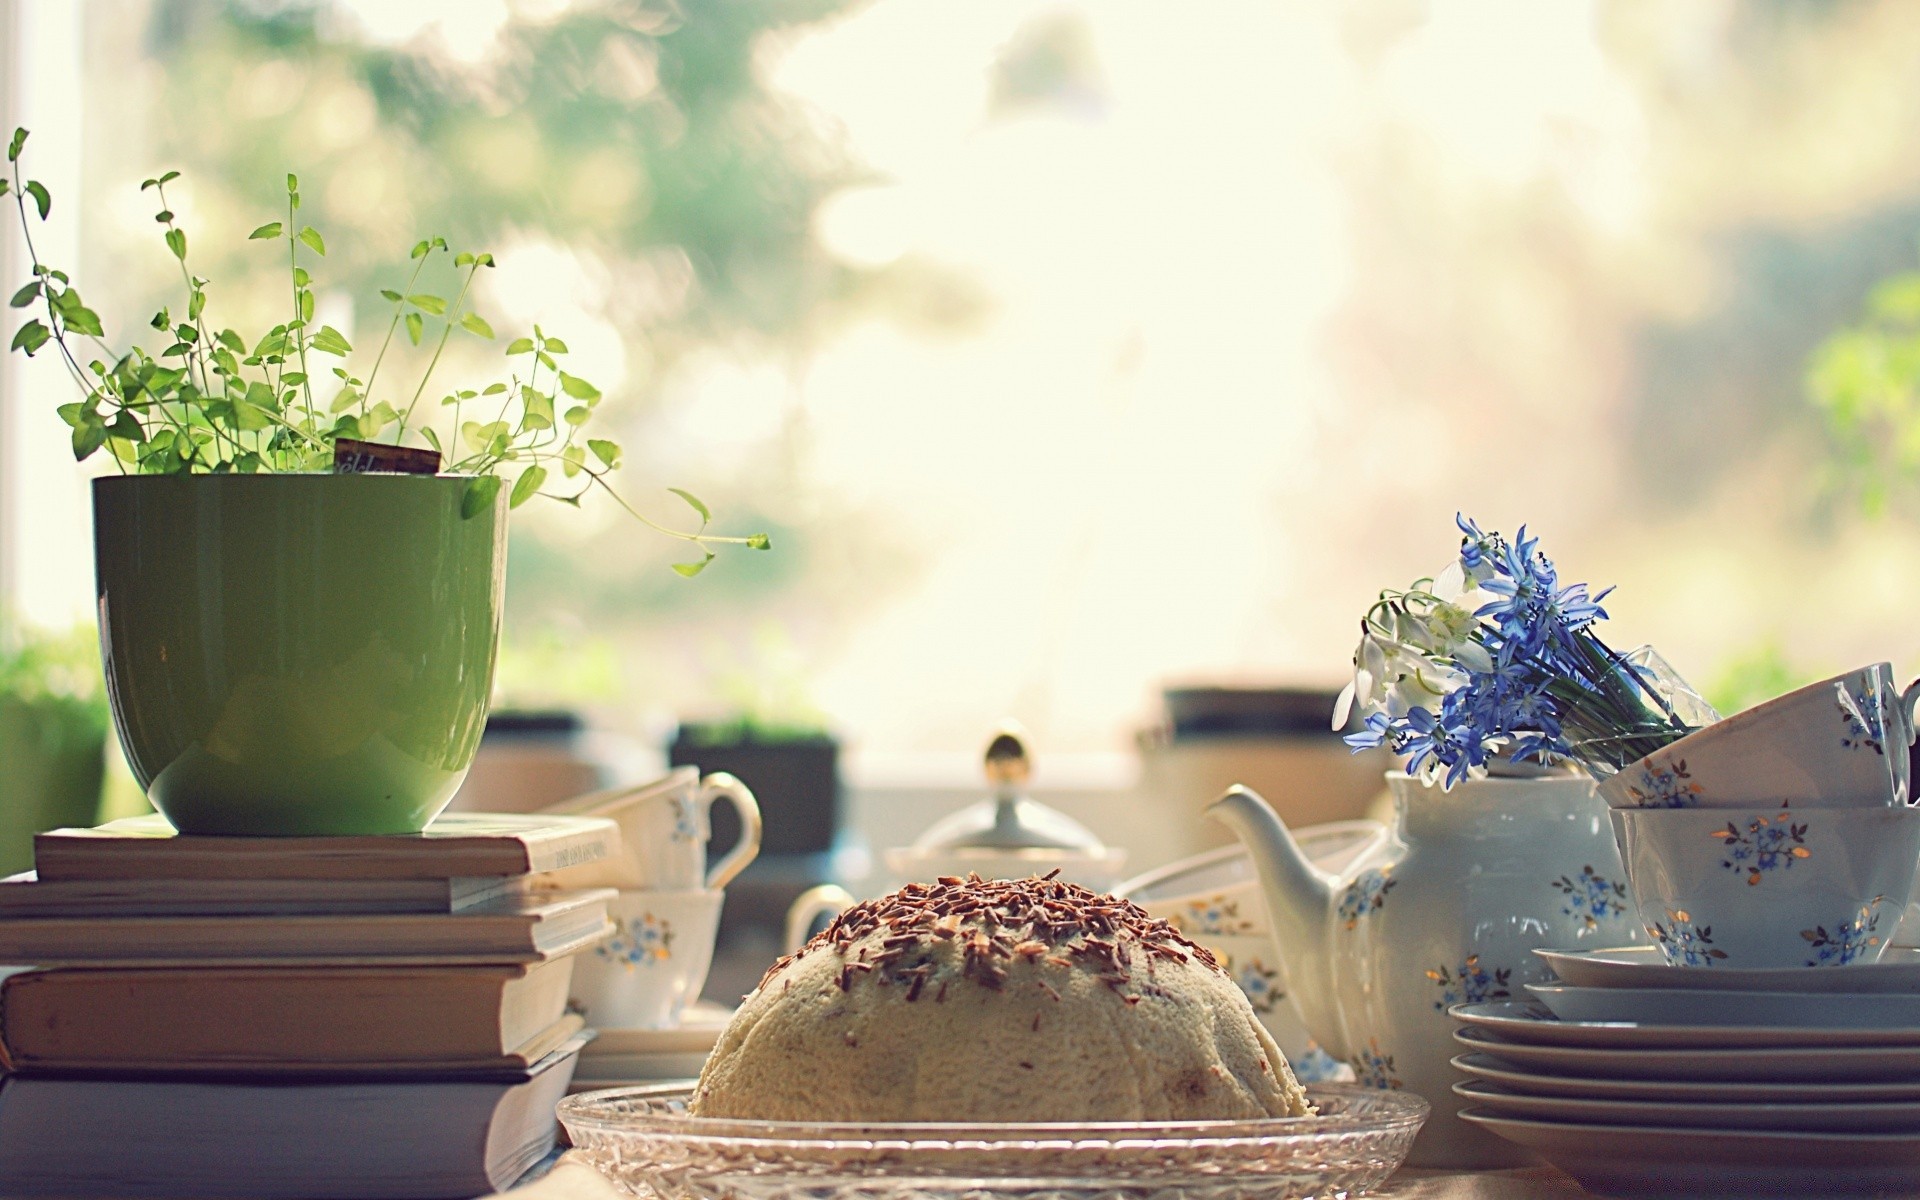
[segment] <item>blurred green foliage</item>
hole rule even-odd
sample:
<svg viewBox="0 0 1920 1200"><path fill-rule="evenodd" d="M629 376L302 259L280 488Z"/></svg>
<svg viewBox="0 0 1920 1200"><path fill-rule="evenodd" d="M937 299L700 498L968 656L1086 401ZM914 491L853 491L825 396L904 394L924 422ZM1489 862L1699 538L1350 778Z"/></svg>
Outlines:
<svg viewBox="0 0 1920 1200"><path fill-rule="evenodd" d="M162 116L182 166L202 168L262 213L276 212L278 171L295 147L307 172L331 185L311 188L310 209L361 247L355 291L378 285L374 265L427 228L462 244L497 244L508 231L539 231L603 257L612 270L657 281L664 263L691 273L684 300L615 295L612 317L666 355L702 339L746 333L776 340L794 336L858 290L862 273L830 257L813 234L813 214L825 197L866 176L800 112L764 88L754 66L763 39L839 13L851 0L737 0L686 5L627 0L571 7L550 21L509 21L487 61L468 65L410 47L369 44L322 3L258 4L226 0L174 0L153 9L150 54L167 71Z"/></svg>
<svg viewBox="0 0 1920 1200"><path fill-rule="evenodd" d="M1725 660L1704 690L1705 699L1723 716L1731 715L1814 681L1818 677L1803 666L1788 659L1778 639L1770 636Z"/></svg>
<svg viewBox="0 0 1920 1200"><path fill-rule="evenodd" d="M1883 511L1893 490L1920 472L1920 272L1908 271L1884 279L1868 294L1858 321L1834 331L1809 357L1806 387L1813 403L1824 415L1835 444L1842 481L1858 491L1863 506L1873 515Z"/></svg>

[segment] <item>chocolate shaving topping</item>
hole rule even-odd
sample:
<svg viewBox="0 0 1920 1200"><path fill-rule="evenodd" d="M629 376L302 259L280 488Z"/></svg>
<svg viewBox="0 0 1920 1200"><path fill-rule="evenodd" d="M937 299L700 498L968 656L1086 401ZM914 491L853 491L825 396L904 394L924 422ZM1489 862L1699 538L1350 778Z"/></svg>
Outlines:
<svg viewBox="0 0 1920 1200"><path fill-rule="evenodd" d="M942 876L933 884L913 883L888 896L856 904L840 914L799 953L829 946L843 961L836 983L842 992L849 991L857 974L873 973L876 984L905 984L909 1001L917 1000L937 970L930 950L944 942L958 942L959 976L995 992L1004 989L1008 963L1023 961L1055 967L1080 966L1134 1005L1140 997L1166 994L1150 983L1128 994L1136 960L1150 977L1156 961L1195 961L1216 972L1222 969L1213 954L1131 903L1056 879L1057 871L1044 877L1002 881ZM761 980L762 987L800 955L790 955L777 961ZM933 999L943 1001L950 978L940 977ZM1059 992L1039 981L1057 1001Z"/></svg>

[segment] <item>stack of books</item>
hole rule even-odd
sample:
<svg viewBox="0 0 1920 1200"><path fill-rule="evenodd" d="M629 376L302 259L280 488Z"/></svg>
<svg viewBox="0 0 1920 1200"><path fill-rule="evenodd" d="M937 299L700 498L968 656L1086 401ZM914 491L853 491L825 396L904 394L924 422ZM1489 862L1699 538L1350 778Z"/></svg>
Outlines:
<svg viewBox="0 0 1920 1200"><path fill-rule="evenodd" d="M0 980L0 1196L372 1197L386 1199L478 1196L508 1187L555 1145L554 1105L566 1092L585 1035L566 1005L574 955L607 934L606 891L543 892L527 886L534 875L609 855L619 836L611 822L594 818L449 813L417 837L181 837L157 816L39 835L34 872L0 881L0 963L28 964Z"/></svg>

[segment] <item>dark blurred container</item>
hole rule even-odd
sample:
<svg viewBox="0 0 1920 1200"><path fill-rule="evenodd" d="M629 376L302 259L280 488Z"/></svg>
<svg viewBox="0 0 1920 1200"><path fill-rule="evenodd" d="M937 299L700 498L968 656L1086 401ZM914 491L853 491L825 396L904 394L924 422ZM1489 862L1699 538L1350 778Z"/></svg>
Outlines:
<svg viewBox="0 0 1920 1200"><path fill-rule="evenodd" d="M1243 784L1262 794L1293 828L1366 816L1384 787L1383 774L1392 764L1391 755L1378 749L1354 755L1330 723L1338 692L1317 688L1199 683L1167 687L1163 692L1164 721L1139 735L1143 794L1167 804L1167 831L1160 840L1161 862L1140 861L1137 866L1150 867L1227 843L1231 837L1219 823L1203 818L1201 810L1231 784Z"/></svg>
<svg viewBox="0 0 1920 1200"><path fill-rule="evenodd" d="M770 733L736 723L684 723L678 729L668 751L670 767L694 765L703 775L722 770L742 780L754 793L764 818L761 857L825 852L833 847L842 815L837 739L823 732ZM715 806L708 858L717 859L736 844L741 829L731 808Z"/></svg>
<svg viewBox="0 0 1920 1200"><path fill-rule="evenodd" d="M1163 693L1163 701L1174 741L1221 736L1301 735L1324 737L1332 735L1331 716L1338 694L1320 689L1265 687L1193 686L1167 688Z"/></svg>

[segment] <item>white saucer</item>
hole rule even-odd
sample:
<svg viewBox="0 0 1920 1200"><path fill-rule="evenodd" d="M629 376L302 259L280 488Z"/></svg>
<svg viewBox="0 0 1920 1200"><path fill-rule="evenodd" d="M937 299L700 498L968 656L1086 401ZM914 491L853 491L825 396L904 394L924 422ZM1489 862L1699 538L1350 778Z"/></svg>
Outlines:
<svg viewBox="0 0 1920 1200"><path fill-rule="evenodd" d="M1852 1133L1889 1132L1920 1134L1920 1102L1788 1103L1695 1103L1535 1096L1482 1080L1455 1084L1451 1090L1468 1101L1498 1115L1535 1120L1580 1121L1598 1124L1729 1130L1744 1129Z"/></svg>
<svg viewBox="0 0 1920 1200"><path fill-rule="evenodd" d="M1920 1134L1843 1134L1675 1128L1527 1120L1501 1116L1482 1108L1467 1108L1459 1117L1540 1154L1593 1192L1611 1196L1670 1197L1786 1195L1806 1197L1920 1195Z"/></svg>
<svg viewBox="0 0 1920 1200"><path fill-rule="evenodd" d="M1471 1025L1454 1031L1454 1038L1470 1050L1484 1053L1525 1070L1618 1079L1695 1081L1826 1082L1902 1081L1920 1079L1920 1046L1759 1046L1728 1048L1608 1048L1531 1045L1510 1041Z"/></svg>
<svg viewBox="0 0 1920 1200"><path fill-rule="evenodd" d="M1534 950L1535 954L1549 963L1560 980L1569 986L1603 988L1646 988L1730 991L1881 993L1920 993L1920 948L1889 947L1879 962L1838 967L1761 969L1721 967L1677 967L1667 964L1656 947L1630 947L1589 951Z"/></svg>
<svg viewBox="0 0 1920 1200"><path fill-rule="evenodd" d="M1765 991L1718 992L1693 989L1612 988L1526 985L1527 990L1562 1020L1718 1027L1770 1027L1789 1030L1867 1030L1899 1031L1920 1042L1920 994Z"/></svg>
<svg viewBox="0 0 1920 1200"><path fill-rule="evenodd" d="M618 1056L681 1055L699 1054L702 1058L712 1049L734 1010L703 1001L688 1007L677 1025L660 1029L637 1028L602 1028L582 1052L583 1059Z"/></svg>
<svg viewBox="0 0 1920 1200"><path fill-rule="evenodd" d="M1733 1024L1701 1025L1562 1019L1538 1003L1523 1001L1497 1001L1455 1006L1449 1013L1461 1023L1488 1030L1507 1041L1534 1045L1626 1049L1670 1049L1811 1046L1920 1046L1920 1024L1876 1028L1779 1026ZM1904 999L1913 1007L1920 1007L1920 998L1873 997L1863 999Z"/></svg>
<svg viewBox="0 0 1920 1200"><path fill-rule="evenodd" d="M1610 1100L1763 1104L1893 1102L1920 1102L1920 1080L1908 1081L1847 1083L1690 1081L1593 1078L1536 1072L1514 1067L1483 1054L1473 1053L1452 1058L1452 1066L1469 1076L1498 1083L1512 1091L1537 1095Z"/></svg>

